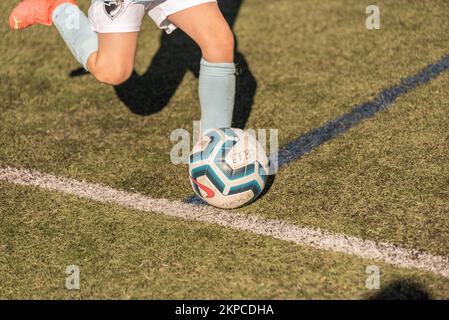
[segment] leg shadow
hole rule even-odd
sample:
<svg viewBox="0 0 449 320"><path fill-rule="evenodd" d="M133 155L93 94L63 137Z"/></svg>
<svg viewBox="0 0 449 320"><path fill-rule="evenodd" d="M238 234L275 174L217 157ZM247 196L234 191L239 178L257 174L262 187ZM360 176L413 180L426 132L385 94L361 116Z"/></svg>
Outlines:
<svg viewBox="0 0 449 320"><path fill-rule="evenodd" d="M138 75L135 71L130 79L123 84L115 87L116 94L133 113L140 115L150 115L163 109L169 102L175 93L187 71L191 71L198 79L199 73L199 64L201 57L200 48L181 30L177 30L170 35L161 32L160 47L143 75ZM257 82L250 69L244 56L236 49L236 62L240 71L237 80L236 103L234 113L233 126L241 128L245 127L251 111L257 87ZM220 0L219 5L229 25L233 28L243 0Z"/></svg>
<svg viewBox="0 0 449 320"><path fill-rule="evenodd" d="M170 35L162 33L160 39L160 47L152 59L148 68L141 76L134 72L130 79L120 85L115 87L116 94L129 109L133 113L144 116L153 114L162 110L169 102L173 96L188 70L198 68L195 64L199 64L201 56L200 50L192 40L180 30L177 30Z"/></svg>
<svg viewBox="0 0 449 320"><path fill-rule="evenodd" d="M233 116L233 127L244 129L246 125L251 112L254 101L254 99L257 89L257 81L250 68L245 57L238 49L239 47L237 35L235 35L235 46L236 50L235 55L235 60L237 68L236 89L235 106ZM218 2L221 10L226 20L233 30L242 4L245 0L220 0Z"/></svg>
<svg viewBox="0 0 449 320"><path fill-rule="evenodd" d="M201 52L193 40L180 30L176 30L168 36L165 32L161 32L160 41L160 47L152 59L146 71L140 75L135 71L126 82L114 88L117 95L130 111L137 115L146 116L159 112L168 104L188 71L192 72L197 79L199 75ZM257 81L252 72L245 57L238 49L238 39L235 35L235 60L237 67L235 106L233 116L233 127L240 128L245 128L252 109L257 88ZM233 29L244 0L220 0L218 3L221 11L232 29ZM71 71L70 77L75 77L85 75L84 68ZM202 200L195 196L191 196L185 201L204 204ZM269 178L268 186L271 186L274 180L274 176ZM264 193L270 188L268 187Z"/></svg>
<svg viewBox="0 0 449 320"><path fill-rule="evenodd" d="M432 297L425 287L421 284L414 281L414 280L405 279L401 280L395 281L387 285L387 286L368 298L370 300L431 300Z"/></svg>

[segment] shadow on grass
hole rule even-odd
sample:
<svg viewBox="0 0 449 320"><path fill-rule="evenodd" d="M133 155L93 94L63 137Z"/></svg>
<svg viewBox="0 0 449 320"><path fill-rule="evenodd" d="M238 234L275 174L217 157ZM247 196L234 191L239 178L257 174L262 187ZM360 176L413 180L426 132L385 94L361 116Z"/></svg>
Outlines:
<svg viewBox="0 0 449 320"><path fill-rule="evenodd" d="M160 48L154 56L145 74L139 75L135 72L127 82L115 88L117 95L133 113L141 115L150 115L163 109L174 95L186 72L190 71L198 78L199 72L200 50L192 40L182 32L178 30L169 36L162 32L160 39ZM328 141L344 133L361 122L372 117L378 112L391 106L397 98L421 85L431 81L449 68L449 56L448 54L435 63L428 65L416 74L406 78L397 85L383 90L375 99L356 106L349 112L333 119L323 125L308 132L291 141L281 148L277 154L279 167L287 165ZM251 112L257 87L257 82L250 69L244 56L237 51L238 46L236 38L236 62L240 65L241 73L237 78L236 106L234 111L233 126L239 128L244 128ZM241 6L244 0L222 0L218 2L224 15L229 24L233 28ZM202 202L198 198L191 196L183 201L190 203ZM78 69L71 72L71 76L79 76L85 73ZM269 182L263 194L271 187L274 181L274 176Z"/></svg>
<svg viewBox="0 0 449 320"><path fill-rule="evenodd" d="M133 113L144 116L150 115L159 112L169 103L187 72L192 72L198 79L201 53L197 45L185 33L178 29L168 36L165 32L161 32L159 49L153 57L146 71L140 75L134 70L129 80L115 88L116 94ZM257 82L251 71L245 58L238 50L238 44L236 39L235 61L238 69L236 100L233 119L233 127L244 128L250 115L257 87ZM218 2L221 10L232 29L244 0L222 0ZM72 71L69 76L73 77L81 76L87 73L81 68Z"/></svg>
<svg viewBox="0 0 449 320"><path fill-rule="evenodd" d="M410 279L405 279L401 280L398 280L390 283L386 286L378 291L373 295L368 297L368 300L431 300L432 298L431 294L426 290L425 286Z"/></svg>

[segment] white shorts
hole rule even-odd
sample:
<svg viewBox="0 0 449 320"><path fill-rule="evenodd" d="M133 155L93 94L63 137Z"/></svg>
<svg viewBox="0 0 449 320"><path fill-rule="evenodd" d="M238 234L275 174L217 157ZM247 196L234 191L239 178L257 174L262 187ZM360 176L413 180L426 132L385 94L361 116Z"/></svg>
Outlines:
<svg viewBox="0 0 449 320"><path fill-rule="evenodd" d="M168 16L175 13L200 4L211 2L215 2L218 0L92 0L88 15L94 31L101 33L135 32L140 31L142 20L146 12L153 19L159 28L164 30L169 34L177 27L168 20Z"/></svg>

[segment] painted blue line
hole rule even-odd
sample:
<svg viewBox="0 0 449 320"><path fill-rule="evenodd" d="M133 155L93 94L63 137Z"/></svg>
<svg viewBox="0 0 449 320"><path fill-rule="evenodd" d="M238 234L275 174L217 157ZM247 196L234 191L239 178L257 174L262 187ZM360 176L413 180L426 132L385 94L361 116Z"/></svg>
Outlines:
<svg viewBox="0 0 449 320"><path fill-rule="evenodd" d="M297 160L305 154L317 147L333 138L342 134L362 121L372 117L378 112L391 106L397 98L420 85L428 82L436 77L449 68L449 55L447 55L435 63L430 64L416 74L405 79L398 85L387 89L381 92L375 100L363 103L355 107L349 112L334 119L322 126L314 129L283 146L278 153L278 166L281 167L287 165L293 161Z"/></svg>
<svg viewBox="0 0 449 320"><path fill-rule="evenodd" d="M300 158L305 154L311 151L326 142L344 133L348 130L364 120L371 118L378 112L386 109L391 106L396 99L402 95L421 85L426 83L438 76L449 68L449 56L448 54L435 63L427 65L426 67L416 74L405 78L399 85L383 90L374 100L363 103L354 107L351 111L336 118L328 122L322 126L314 129L303 135L289 142L281 148L277 154L278 158L278 168L283 167ZM202 200L193 195L184 199L184 202L190 203L205 204ZM272 154L271 159L276 157Z"/></svg>

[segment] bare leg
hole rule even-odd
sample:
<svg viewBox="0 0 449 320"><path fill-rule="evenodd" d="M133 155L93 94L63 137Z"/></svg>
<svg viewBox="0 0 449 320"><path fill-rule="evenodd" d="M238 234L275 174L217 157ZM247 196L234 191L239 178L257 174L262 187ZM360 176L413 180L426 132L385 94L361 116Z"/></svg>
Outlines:
<svg viewBox="0 0 449 320"><path fill-rule="evenodd" d="M234 39L233 34L229 26L216 3L210 2L189 8L169 16L169 19L195 41L201 49L202 53L202 57L199 78L199 94L201 109L201 129L203 133L214 128L222 128L231 126L233 113L236 87L234 56Z"/></svg>
<svg viewBox="0 0 449 320"><path fill-rule="evenodd" d="M89 57L87 65L89 70L96 79L101 82L112 85L119 85L128 79L132 73L136 51L138 35L138 32L129 32L127 33L100 33L98 37L99 43L99 48L98 52L94 53Z"/></svg>
<svg viewBox="0 0 449 320"><path fill-rule="evenodd" d="M198 44L201 49L202 53L204 59L210 62L233 62L234 58L234 39L233 34L228 24L219 9L217 4L211 2L189 8L169 16L170 21L172 22L188 35Z"/></svg>

